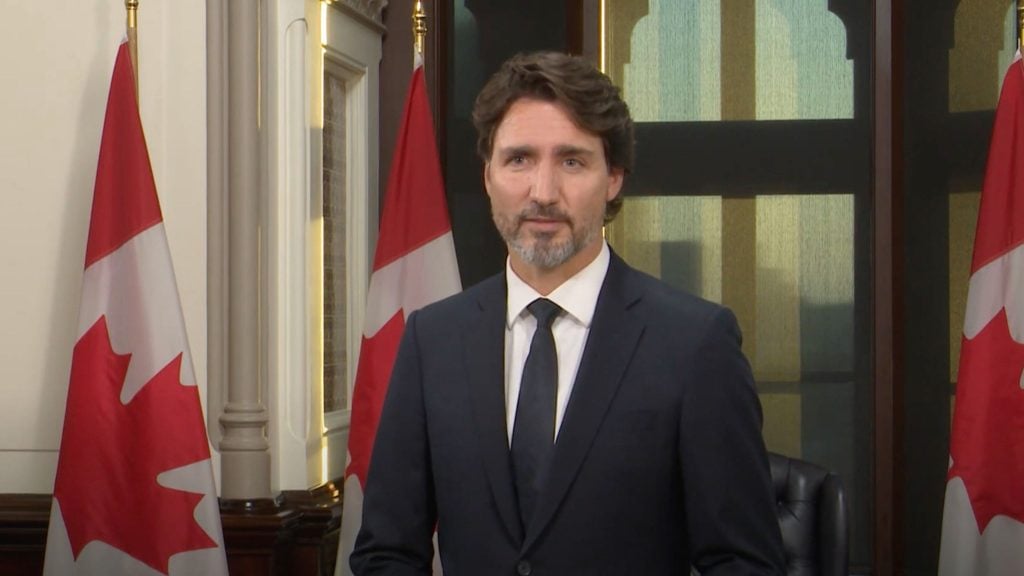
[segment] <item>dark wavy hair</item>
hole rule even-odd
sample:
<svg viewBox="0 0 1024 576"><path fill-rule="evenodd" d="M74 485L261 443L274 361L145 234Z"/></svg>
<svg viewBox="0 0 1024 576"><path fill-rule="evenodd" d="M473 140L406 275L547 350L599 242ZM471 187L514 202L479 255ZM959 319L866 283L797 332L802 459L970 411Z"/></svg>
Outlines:
<svg viewBox="0 0 1024 576"><path fill-rule="evenodd" d="M495 133L512 104L523 97L557 103L565 109L577 126L600 137L603 143L605 158L609 168L621 168L626 175L632 171L634 163L634 127L627 104L622 100L620 91L608 77L583 58L557 52L544 51L517 55L506 61L488 81L476 98L472 115L473 122L478 134L477 151L483 161L488 162L491 158ZM606 204L605 221L610 223L622 208L622 192Z"/></svg>

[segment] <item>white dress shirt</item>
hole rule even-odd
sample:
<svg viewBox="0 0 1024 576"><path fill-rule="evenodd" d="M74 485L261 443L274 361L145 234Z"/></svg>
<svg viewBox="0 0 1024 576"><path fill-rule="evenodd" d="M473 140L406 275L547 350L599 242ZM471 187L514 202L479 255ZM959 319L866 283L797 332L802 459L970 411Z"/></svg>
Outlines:
<svg viewBox="0 0 1024 576"><path fill-rule="evenodd" d="M545 297L563 308L554 321L552 331L555 342L558 364L558 378L555 411L555 433L557 437L574 384L595 311L598 296L605 278L610 260L608 245L602 241L602 250L593 261ZM507 313L505 339L505 382L507 433L510 446L523 370L537 323L526 307L536 299L543 297L516 275L507 260Z"/></svg>

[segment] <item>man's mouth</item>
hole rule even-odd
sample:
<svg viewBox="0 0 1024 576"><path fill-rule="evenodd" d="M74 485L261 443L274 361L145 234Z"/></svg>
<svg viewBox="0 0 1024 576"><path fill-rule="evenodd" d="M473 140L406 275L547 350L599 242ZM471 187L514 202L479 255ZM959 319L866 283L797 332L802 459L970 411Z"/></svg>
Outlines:
<svg viewBox="0 0 1024 576"><path fill-rule="evenodd" d="M526 226L533 230L548 232L552 232L557 230L563 226L568 225L568 220L563 218L537 217L525 217L520 219L520 226Z"/></svg>

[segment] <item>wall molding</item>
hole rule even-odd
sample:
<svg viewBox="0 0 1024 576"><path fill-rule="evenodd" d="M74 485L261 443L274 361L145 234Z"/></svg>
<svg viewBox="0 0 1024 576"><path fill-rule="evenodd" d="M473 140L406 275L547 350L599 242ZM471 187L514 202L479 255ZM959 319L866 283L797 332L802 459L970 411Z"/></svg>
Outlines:
<svg viewBox="0 0 1024 576"><path fill-rule="evenodd" d="M347 13L383 34L386 30L383 23L383 10L388 6L388 0L328 0L330 6Z"/></svg>

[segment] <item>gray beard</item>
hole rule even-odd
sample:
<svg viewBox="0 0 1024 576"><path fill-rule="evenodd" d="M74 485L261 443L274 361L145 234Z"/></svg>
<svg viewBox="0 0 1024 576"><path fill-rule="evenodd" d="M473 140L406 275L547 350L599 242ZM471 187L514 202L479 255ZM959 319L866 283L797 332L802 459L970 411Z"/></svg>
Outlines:
<svg viewBox="0 0 1024 576"><path fill-rule="evenodd" d="M541 269L554 269L566 262L596 239L598 228L584 223L578 228L571 225L570 236L566 241L556 241L553 234L540 234L534 235L531 242L524 242L521 223L524 219L541 215L548 217L560 217L571 223L564 214L533 205L531 208L516 217L514 221L496 216L495 221L496 227L510 250L514 252L526 263Z"/></svg>
<svg viewBox="0 0 1024 576"><path fill-rule="evenodd" d="M532 244L526 245L520 241L518 236L512 239L506 238L507 246L517 254L527 263L540 269L553 269L565 263L582 248L574 236L567 240L559 242L555 241L548 235L535 237Z"/></svg>

